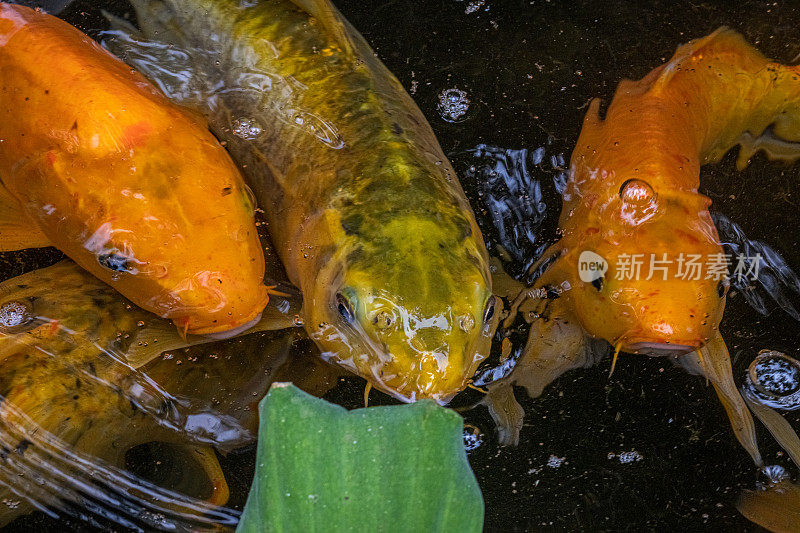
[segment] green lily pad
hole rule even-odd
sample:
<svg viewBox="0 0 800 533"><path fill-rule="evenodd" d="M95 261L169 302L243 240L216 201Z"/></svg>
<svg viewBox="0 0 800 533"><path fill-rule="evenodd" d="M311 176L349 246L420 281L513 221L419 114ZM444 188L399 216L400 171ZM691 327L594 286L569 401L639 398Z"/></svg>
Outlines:
<svg viewBox="0 0 800 533"><path fill-rule="evenodd" d="M279 532L350 531L449 531L469 532L481 530L484 512L482 495L467 460L462 437L463 422L460 416L429 401L397 406L383 406L351 411L309 395L290 384L276 383L260 404L260 425L255 478L237 532L272 531Z"/></svg>

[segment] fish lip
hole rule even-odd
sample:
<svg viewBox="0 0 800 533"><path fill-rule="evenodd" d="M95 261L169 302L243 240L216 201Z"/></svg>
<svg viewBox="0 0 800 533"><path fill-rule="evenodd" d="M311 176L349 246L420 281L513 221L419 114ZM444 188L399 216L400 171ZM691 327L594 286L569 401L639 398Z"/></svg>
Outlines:
<svg viewBox="0 0 800 533"><path fill-rule="evenodd" d="M260 311L254 318L238 327L224 331L205 334L203 336L210 339L217 340L225 340L236 336L246 331L256 325L261 320L262 314Z"/></svg>
<svg viewBox="0 0 800 533"><path fill-rule="evenodd" d="M695 351L701 347L701 343L696 341L677 341L663 342L651 340L637 340L626 342L622 348L624 352L654 356L683 355Z"/></svg>

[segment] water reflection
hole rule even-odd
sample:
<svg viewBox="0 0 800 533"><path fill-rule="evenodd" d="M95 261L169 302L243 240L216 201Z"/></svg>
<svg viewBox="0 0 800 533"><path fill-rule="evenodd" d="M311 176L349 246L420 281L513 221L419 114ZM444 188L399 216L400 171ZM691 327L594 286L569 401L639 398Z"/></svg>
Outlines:
<svg viewBox="0 0 800 533"><path fill-rule="evenodd" d="M544 223L549 218L554 221L557 217L561 206L557 196L563 192L566 181L565 157L563 153L548 153L547 147L513 149L481 144L468 152L474 158L463 173L466 186L477 188L477 203L484 209L476 209L483 230L498 238L489 240L489 248L502 248L497 253L507 259L506 267L512 275L519 276L528 271L552 241L544 236Z"/></svg>
<svg viewBox="0 0 800 533"><path fill-rule="evenodd" d="M763 315L768 315L767 298L772 299L782 309L796 320L800 321L800 314L792 300L800 296L800 279L780 254L766 243L748 238L741 227L723 214L711 212L713 219L727 253L731 253L735 257L741 257L745 260L744 269L754 268L758 275L755 281L735 276L731 278L732 287L738 289L750 306ZM753 265L756 257L759 265Z"/></svg>

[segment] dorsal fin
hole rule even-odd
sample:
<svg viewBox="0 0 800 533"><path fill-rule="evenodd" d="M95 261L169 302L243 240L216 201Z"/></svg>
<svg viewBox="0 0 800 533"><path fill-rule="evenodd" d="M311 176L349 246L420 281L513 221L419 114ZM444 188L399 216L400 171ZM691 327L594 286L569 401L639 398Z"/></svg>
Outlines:
<svg viewBox="0 0 800 533"><path fill-rule="evenodd" d="M348 32L348 29L342 16L333 4L328 0L291 0L293 4L316 19L335 40L338 46L350 57L355 57L356 46Z"/></svg>
<svg viewBox="0 0 800 533"><path fill-rule="evenodd" d="M663 89L681 68L685 61L692 57L697 51L709 45L709 43L726 34L739 36L737 32L725 26L722 26L705 37L694 39L678 47L675 53L669 61L663 65L663 68L658 76L658 79L653 82L652 89L659 90Z"/></svg>

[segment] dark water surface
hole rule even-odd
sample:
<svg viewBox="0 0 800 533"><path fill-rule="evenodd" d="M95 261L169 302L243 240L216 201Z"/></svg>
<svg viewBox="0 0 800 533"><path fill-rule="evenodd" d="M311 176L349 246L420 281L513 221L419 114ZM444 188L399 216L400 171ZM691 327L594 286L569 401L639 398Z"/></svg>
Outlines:
<svg viewBox="0 0 800 533"><path fill-rule="evenodd" d="M494 254L501 242L509 253L508 271L519 273L554 237L560 202L556 185L576 141L588 101L597 95L609 100L621 78L639 78L671 56L676 46L725 24L739 31L768 56L788 64L800 54L800 4L793 2L578 1L338 0L337 5L417 100L460 176ZM519 447L499 447L493 425L484 406L465 413L466 421L483 431L483 443L469 455L486 501L486 530L621 530L757 531L733 507L740 490L754 487L758 475L750 459L736 441L724 412L712 388L662 359L622 355L610 380L608 360L591 369L569 372L535 401L516 391L527 415ZM768 243L796 271L800 269L797 226L800 166L772 163L757 155L746 172L736 172L731 154L720 164L702 169L702 191L713 199L712 209L738 224L749 238ZM734 291L721 326L733 359L735 377L739 380L759 350L767 348L798 355L798 322L767 297L763 316ZM252 477L254 450L243 450L221 460L232 489L231 505L241 509ZM108 7L122 15L127 6L92 0L76 0L63 16L89 33L105 28L98 10ZM55 262L61 256L52 250L0 255L0 280ZM346 380L326 397L351 408L360 406L364 383L356 378ZM7 531L62 531L64 526L37 514L14 521ZM767 464L790 465L761 427L758 435ZM448 122L439 110L442 93L450 106L465 96L470 101L464 115ZM372 403L393 403L387 397L373 391ZM470 391L458 404L466 405L479 397Z"/></svg>

